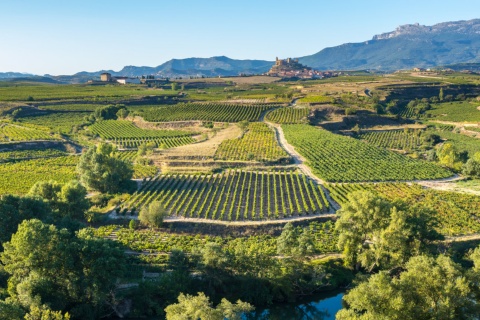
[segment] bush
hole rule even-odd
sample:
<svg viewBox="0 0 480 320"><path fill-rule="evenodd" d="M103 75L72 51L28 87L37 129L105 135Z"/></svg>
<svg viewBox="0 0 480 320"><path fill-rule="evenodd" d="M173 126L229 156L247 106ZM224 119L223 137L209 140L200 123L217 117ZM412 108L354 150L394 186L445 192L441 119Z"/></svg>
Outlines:
<svg viewBox="0 0 480 320"><path fill-rule="evenodd" d="M156 201L151 203L147 206L145 206L140 210L139 217L140 222L144 225L151 227L161 227L164 219L167 214L166 210L160 202Z"/></svg>

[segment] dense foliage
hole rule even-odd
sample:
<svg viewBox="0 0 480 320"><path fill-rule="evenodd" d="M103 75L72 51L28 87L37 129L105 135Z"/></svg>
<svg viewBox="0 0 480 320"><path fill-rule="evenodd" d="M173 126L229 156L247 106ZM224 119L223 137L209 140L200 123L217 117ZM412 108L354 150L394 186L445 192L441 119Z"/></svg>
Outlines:
<svg viewBox="0 0 480 320"><path fill-rule="evenodd" d="M83 184L89 188L103 192L115 193L124 189L128 186L133 174L133 168L131 163L121 160L115 156L115 150L113 146L108 144L100 144L100 145L92 147L84 153L82 155L77 166L77 171Z"/></svg>

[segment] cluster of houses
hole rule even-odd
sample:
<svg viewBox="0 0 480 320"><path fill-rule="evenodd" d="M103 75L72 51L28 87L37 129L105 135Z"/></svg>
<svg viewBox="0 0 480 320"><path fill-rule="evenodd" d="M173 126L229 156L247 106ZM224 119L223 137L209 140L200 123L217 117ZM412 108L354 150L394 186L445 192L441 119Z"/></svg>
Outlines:
<svg viewBox="0 0 480 320"><path fill-rule="evenodd" d="M103 82L114 82L122 84L140 84L140 79L136 78L127 77L121 76L117 76L111 77L113 76L109 73L102 73L100 76L100 81Z"/></svg>
<svg viewBox="0 0 480 320"><path fill-rule="evenodd" d="M298 59L294 59L288 58L284 60L280 59L279 60L277 56L275 63L272 67L266 74L270 76L275 76L285 78L311 79L320 79L324 78L337 76L338 74L333 72L327 71L319 71L303 65L299 63Z"/></svg>

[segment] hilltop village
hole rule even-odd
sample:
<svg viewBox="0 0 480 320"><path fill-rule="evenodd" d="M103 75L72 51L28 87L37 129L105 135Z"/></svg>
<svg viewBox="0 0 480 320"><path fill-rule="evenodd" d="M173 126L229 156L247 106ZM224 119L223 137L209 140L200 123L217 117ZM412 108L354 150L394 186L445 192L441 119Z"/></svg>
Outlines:
<svg viewBox="0 0 480 320"><path fill-rule="evenodd" d="M276 57L275 63L272 67L266 74L270 76L273 76L285 78L313 79L319 79L326 78L339 75L338 73L330 72L328 71L324 72L316 70L301 64L298 59L287 58L283 60Z"/></svg>

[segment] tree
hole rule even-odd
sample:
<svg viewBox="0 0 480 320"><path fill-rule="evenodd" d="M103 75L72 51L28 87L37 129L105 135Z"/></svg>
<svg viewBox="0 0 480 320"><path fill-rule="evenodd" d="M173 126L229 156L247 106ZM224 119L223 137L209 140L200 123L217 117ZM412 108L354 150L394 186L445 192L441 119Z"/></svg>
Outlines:
<svg viewBox="0 0 480 320"><path fill-rule="evenodd" d="M171 85L171 90L176 91L177 89L177 83L176 82L172 82Z"/></svg>
<svg viewBox="0 0 480 320"><path fill-rule="evenodd" d="M455 170L460 170L462 166L462 157L453 144L449 143L445 143L437 149L437 156L439 160L439 163Z"/></svg>
<svg viewBox="0 0 480 320"><path fill-rule="evenodd" d="M478 152L464 164L462 168L462 173L467 176L469 176L475 178L480 178L480 152Z"/></svg>
<svg viewBox="0 0 480 320"><path fill-rule="evenodd" d="M417 256L410 259L399 277L392 277L385 272L374 275L351 290L343 297L349 308L340 311L336 316L338 320L354 319L358 320L377 319L396 319L400 320L427 319L471 319L477 315L467 279L463 274L461 266L455 263L448 257L441 255L436 258L424 256Z"/></svg>
<svg viewBox="0 0 480 320"><path fill-rule="evenodd" d="M353 266L357 264L358 260L358 256L363 250L364 245L366 241L372 238L372 233L376 230L385 228L388 224L388 220L390 205L388 202L370 192L364 191L354 192L349 194L347 204L336 213L339 217L336 223L335 227L339 234L338 247L343 253L345 257L345 264L349 266Z"/></svg>
<svg viewBox="0 0 480 320"><path fill-rule="evenodd" d="M340 217L336 223L336 228L339 233L338 247L344 252L346 266L360 265L370 271L376 268L382 269L403 266L408 260L412 256L427 252L429 242L443 238L435 231L436 223L433 211L425 207L408 205L400 200L389 202L369 192L362 191L353 193L348 196L349 202L338 213Z"/></svg>
<svg viewBox="0 0 480 320"><path fill-rule="evenodd" d="M0 252L4 242L9 241L11 237L17 230L18 226L22 221L35 218L38 219L45 219L50 216L51 210L46 202L37 197L22 197L10 195L0 195Z"/></svg>
<svg viewBox="0 0 480 320"><path fill-rule="evenodd" d="M20 306L0 300L0 320L18 320L23 319L25 313L23 309Z"/></svg>
<svg viewBox="0 0 480 320"><path fill-rule="evenodd" d="M126 108L122 108L118 110L116 114L117 118L125 119L129 114L129 112Z"/></svg>
<svg viewBox="0 0 480 320"><path fill-rule="evenodd" d="M151 227L162 227L163 221L167 214L167 211L159 201L155 201L146 206L142 207L139 214L139 219L142 224Z"/></svg>
<svg viewBox="0 0 480 320"><path fill-rule="evenodd" d="M314 249L314 244L313 242L314 236L310 234L306 229L301 232L294 227L292 223L287 223L284 227L281 234L277 239L277 253L283 255L290 255L299 257L307 255L313 253Z"/></svg>
<svg viewBox="0 0 480 320"><path fill-rule="evenodd" d="M45 224L38 220L27 220L20 224L16 233L12 236L11 241L4 244L5 251L0 255L0 260L5 270L10 276L8 280L8 292L12 301L27 309L35 306L48 305L51 309L70 313L74 318L89 319L97 318L105 304L108 294L115 289L117 279L123 275L125 263L124 253L116 243L103 239L95 238L90 230L82 230L76 235L64 229L58 229L52 225Z"/></svg>
<svg viewBox="0 0 480 320"><path fill-rule="evenodd" d="M84 153L82 155L77 166L77 171L80 176L80 181L86 186L91 189L107 193L113 193L118 192L127 187L133 175L133 166L128 162L115 157L115 153L116 149L110 144L100 144L90 148Z"/></svg>
<svg viewBox="0 0 480 320"><path fill-rule="evenodd" d="M61 184L51 180L52 181L40 181L34 184L30 190L28 195L40 197L47 201L53 210L57 210L61 216L79 219L83 219L85 211L91 206L87 198L86 200L87 192L85 188L77 180L73 180L65 184Z"/></svg>
<svg viewBox="0 0 480 320"><path fill-rule="evenodd" d="M32 306L29 313L25 315L25 320L70 320L70 316L68 313L64 314L63 314L59 311L54 311L50 310L46 305L40 307L36 306Z"/></svg>
<svg viewBox="0 0 480 320"><path fill-rule="evenodd" d="M87 198L87 189L77 181L73 180L65 184L61 184L52 180L50 181L40 181L34 184L30 190L28 195L40 197L47 201L53 210L57 212L61 216L81 220L83 220L85 212L89 209L90 204Z"/></svg>
<svg viewBox="0 0 480 320"><path fill-rule="evenodd" d="M196 296L180 294L178 298L178 303L170 305L165 309L167 320L198 320L196 319L205 320L222 320L226 318L230 320L240 320L242 313L254 311L254 307L249 304L239 300L234 304L223 298L221 302L216 308L213 308L209 298L204 293L200 292Z"/></svg>
<svg viewBox="0 0 480 320"><path fill-rule="evenodd" d="M444 99L444 93L443 88L440 88L439 95L439 101L443 101Z"/></svg>
<svg viewBox="0 0 480 320"><path fill-rule="evenodd" d="M104 120L113 120L117 119L117 113L120 109L125 108L123 105L107 105L109 106L100 107L94 110L93 114L90 116L94 119L91 119L97 121Z"/></svg>

